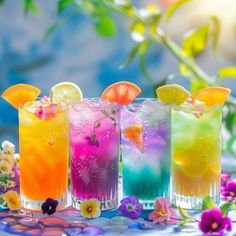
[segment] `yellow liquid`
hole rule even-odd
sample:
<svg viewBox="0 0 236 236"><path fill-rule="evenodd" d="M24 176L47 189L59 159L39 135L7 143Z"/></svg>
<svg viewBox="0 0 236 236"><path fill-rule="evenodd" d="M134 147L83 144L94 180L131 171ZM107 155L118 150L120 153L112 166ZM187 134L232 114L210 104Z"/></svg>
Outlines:
<svg viewBox="0 0 236 236"><path fill-rule="evenodd" d="M41 120L31 112L24 108L20 108L19 113L19 129L20 151L20 187L21 195L30 200L38 200L44 201L48 198L59 199L63 197L67 193L68 183L68 130L67 111L58 109L55 117L48 120Z"/></svg>
<svg viewBox="0 0 236 236"><path fill-rule="evenodd" d="M221 166L221 141L220 137L221 125L221 111L215 110L203 114L200 118L196 117L192 114L179 111L173 111L172 138L172 162L173 192L179 195L193 197L202 197L206 195L214 196L219 194Z"/></svg>

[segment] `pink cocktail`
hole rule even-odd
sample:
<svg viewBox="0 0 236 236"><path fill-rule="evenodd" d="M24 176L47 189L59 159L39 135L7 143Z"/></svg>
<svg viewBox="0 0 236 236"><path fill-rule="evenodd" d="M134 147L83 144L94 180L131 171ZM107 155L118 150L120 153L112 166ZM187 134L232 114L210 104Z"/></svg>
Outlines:
<svg viewBox="0 0 236 236"><path fill-rule="evenodd" d="M78 209L82 201L92 198L98 199L101 203L101 209L104 210L112 209L116 207L118 202L118 195L117 191L118 185L118 171L119 149L120 136L119 129L120 106L112 104L109 104L98 99L85 99L78 104L71 107L69 112L70 126L70 140L71 176L72 198L72 205Z"/></svg>

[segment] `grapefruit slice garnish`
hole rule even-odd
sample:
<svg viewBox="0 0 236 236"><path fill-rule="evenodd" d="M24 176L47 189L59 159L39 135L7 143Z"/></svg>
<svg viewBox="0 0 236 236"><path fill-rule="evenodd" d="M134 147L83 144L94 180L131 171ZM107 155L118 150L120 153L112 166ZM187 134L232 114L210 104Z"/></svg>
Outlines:
<svg viewBox="0 0 236 236"><path fill-rule="evenodd" d="M231 92L232 91L228 88L223 87L219 87L215 86L217 87L208 87L201 90L200 90L192 96L193 100L198 100L204 102L206 106L211 107L209 106L220 105L224 105L225 102L228 98Z"/></svg>
<svg viewBox="0 0 236 236"><path fill-rule="evenodd" d="M24 105L25 103L35 101L38 96L41 92L37 87L27 84L16 84L6 89L1 96L3 98L14 107L17 109L18 109L20 105Z"/></svg>
<svg viewBox="0 0 236 236"><path fill-rule="evenodd" d="M120 82L119 82L112 84L106 88L102 94L101 98L105 101L113 103L117 103L123 105L128 105L141 93L141 89L135 84L127 81L122 81Z"/></svg>
<svg viewBox="0 0 236 236"><path fill-rule="evenodd" d="M186 101L191 95L185 88L177 84L172 84L170 85L165 85L157 88L156 91L157 96L160 101L164 104L171 104L180 105Z"/></svg>
<svg viewBox="0 0 236 236"><path fill-rule="evenodd" d="M125 128L123 132L124 136L128 139L141 151L143 151L144 144L143 141L142 133L143 129L143 125L139 124L135 124L137 125L128 126L130 127Z"/></svg>

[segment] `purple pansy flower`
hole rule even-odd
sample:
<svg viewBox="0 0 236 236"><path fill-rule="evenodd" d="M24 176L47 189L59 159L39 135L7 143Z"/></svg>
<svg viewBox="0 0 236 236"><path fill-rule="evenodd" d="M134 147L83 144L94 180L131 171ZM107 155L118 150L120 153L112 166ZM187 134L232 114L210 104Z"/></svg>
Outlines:
<svg viewBox="0 0 236 236"><path fill-rule="evenodd" d="M58 206L58 201L51 198L47 198L45 202L43 203L41 207L43 214L48 213L46 214L51 215L56 212L57 204Z"/></svg>
<svg viewBox="0 0 236 236"><path fill-rule="evenodd" d="M137 219L141 215L143 208L141 204L139 202L138 198L135 196L130 196L121 200L121 204L119 208L119 211L125 216L132 219Z"/></svg>
<svg viewBox="0 0 236 236"><path fill-rule="evenodd" d="M97 135L93 135L85 137L86 141L87 139L90 145L94 145L98 147L99 146L99 142L96 136Z"/></svg>
<svg viewBox="0 0 236 236"><path fill-rule="evenodd" d="M205 236L223 236L225 230L230 231L232 230L232 223L230 218L222 215L222 213L220 209L216 208L212 209L210 209L203 212L201 216L201 220L199 223L199 227Z"/></svg>
<svg viewBox="0 0 236 236"><path fill-rule="evenodd" d="M222 173L221 176L221 187L225 187L227 183L228 182L232 180L232 178L231 180L232 175L227 173Z"/></svg>
<svg viewBox="0 0 236 236"><path fill-rule="evenodd" d="M236 200L236 182L234 181L228 181L225 187L221 189L221 193L223 200L229 201L231 202Z"/></svg>

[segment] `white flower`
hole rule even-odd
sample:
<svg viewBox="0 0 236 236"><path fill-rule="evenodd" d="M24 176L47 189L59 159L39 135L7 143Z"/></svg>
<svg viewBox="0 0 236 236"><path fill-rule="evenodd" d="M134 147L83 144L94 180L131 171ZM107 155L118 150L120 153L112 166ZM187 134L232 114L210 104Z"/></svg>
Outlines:
<svg viewBox="0 0 236 236"><path fill-rule="evenodd" d="M0 160L0 172L5 175L11 175L12 171L12 168L10 164L5 160Z"/></svg>
<svg viewBox="0 0 236 236"><path fill-rule="evenodd" d="M3 151L5 154L14 155L15 151L15 145L8 141L4 141L2 144Z"/></svg>
<svg viewBox="0 0 236 236"><path fill-rule="evenodd" d="M12 188L16 186L16 183L13 181L8 181L7 183L7 187L10 188Z"/></svg>
<svg viewBox="0 0 236 236"><path fill-rule="evenodd" d="M14 154L14 158L16 165L16 167L19 163L20 159L20 155L17 153Z"/></svg>
<svg viewBox="0 0 236 236"><path fill-rule="evenodd" d="M2 152L0 156L0 161L3 160L8 162L12 169L14 167L15 163L15 161L13 155L12 155Z"/></svg>

